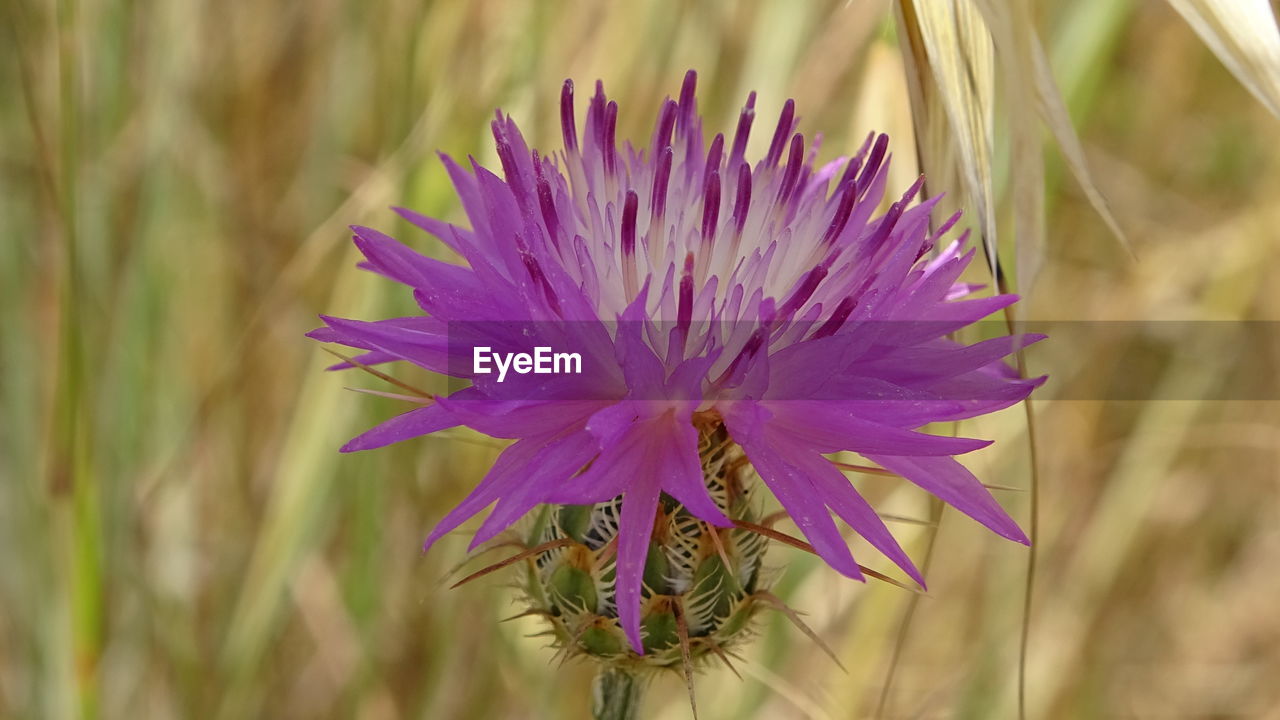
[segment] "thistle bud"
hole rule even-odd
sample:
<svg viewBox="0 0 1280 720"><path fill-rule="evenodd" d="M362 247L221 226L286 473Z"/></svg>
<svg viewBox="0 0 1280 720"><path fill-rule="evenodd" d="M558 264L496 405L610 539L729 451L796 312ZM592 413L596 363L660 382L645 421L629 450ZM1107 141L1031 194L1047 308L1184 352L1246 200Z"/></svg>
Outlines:
<svg viewBox="0 0 1280 720"><path fill-rule="evenodd" d="M680 667L686 660L694 662L740 643L749 635L750 622L757 608L755 593L765 589L767 573L761 570L767 538L744 529L721 529L700 520L665 493L657 508L644 571L641 608L642 654L632 649L617 619L615 549L622 496L596 505L545 506L529 528L529 545L550 547L529 560L524 584L530 613L546 617L558 648L565 654L585 656L605 666L629 669ZM732 520L755 523L759 516L751 495L755 478L741 450L721 427L701 433L699 451L706 488L718 507Z"/></svg>

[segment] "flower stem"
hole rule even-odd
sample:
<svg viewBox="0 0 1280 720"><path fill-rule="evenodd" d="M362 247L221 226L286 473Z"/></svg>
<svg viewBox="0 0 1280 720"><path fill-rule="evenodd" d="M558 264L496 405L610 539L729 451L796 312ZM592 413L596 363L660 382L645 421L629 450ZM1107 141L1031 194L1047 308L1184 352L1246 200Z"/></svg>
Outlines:
<svg viewBox="0 0 1280 720"><path fill-rule="evenodd" d="M640 678L632 672L616 668L601 668L594 679L592 694L592 720L636 720L639 716L639 712L643 691Z"/></svg>

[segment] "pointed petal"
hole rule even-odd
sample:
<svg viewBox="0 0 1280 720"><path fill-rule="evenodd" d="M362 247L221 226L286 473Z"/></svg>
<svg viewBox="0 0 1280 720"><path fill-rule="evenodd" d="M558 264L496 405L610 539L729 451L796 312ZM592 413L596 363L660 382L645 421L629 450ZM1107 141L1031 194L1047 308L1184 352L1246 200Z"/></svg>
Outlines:
<svg viewBox="0 0 1280 720"><path fill-rule="evenodd" d="M907 385L920 385L934 380L958 376L979 369L1047 337L1041 334L1024 334L1026 335L996 337L966 346L947 340L895 349L877 358L856 362L846 368L848 372L882 378L890 382Z"/></svg>
<svg viewBox="0 0 1280 720"><path fill-rule="evenodd" d="M441 374L451 374L450 354L451 349L448 335L429 325L410 326L394 320L374 321L363 321L325 316L321 316L334 333L334 341L369 350L379 350Z"/></svg>
<svg viewBox="0 0 1280 720"><path fill-rule="evenodd" d="M424 287L440 285L448 285L471 291L481 290L475 275L469 268L442 262L421 254L388 235L367 227L353 226L355 243L366 257L375 270L397 281L413 287Z"/></svg>
<svg viewBox="0 0 1280 720"><path fill-rule="evenodd" d="M835 452L845 450L863 453L871 452L904 455L951 455L969 452L989 445L991 441L945 436L937 436L883 424L860 416L861 407L837 401L797 400L793 401L770 401L763 404L774 414L769 426L792 437L803 438L806 444L818 452Z"/></svg>
<svg viewBox="0 0 1280 720"><path fill-rule="evenodd" d="M818 492L804 470L787 461L766 441L742 444L753 466L818 554L831 566L845 576L859 580L865 579L823 502L819 498Z"/></svg>
<svg viewBox="0 0 1280 720"><path fill-rule="evenodd" d="M409 222L434 236L443 243L459 254L468 257L474 243L474 237L472 232L440 220L423 215L407 208L392 206L392 210Z"/></svg>
<svg viewBox="0 0 1280 720"><path fill-rule="evenodd" d="M474 549L507 528L544 500L550 489L575 473L597 453L595 438L585 431L578 431L548 442L544 440L540 443L544 446L523 467L516 471L520 476L518 485L513 492L501 498L497 505L478 530L469 547Z"/></svg>
<svg viewBox="0 0 1280 720"><path fill-rule="evenodd" d="M936 496L1000 535L1023 544L1029 544L1028 538L983 485L970 471L952 457L904 457L869 454L867 458L888 470L900 475Z"/></svg>
<svg viewBox="0 0 1280 720"><path fill-rule="evenodd" d="M926 586L924 578L894 537L878 514L850 483L848 479L826 459L819 455L800 451L791 455L798 467L807 472L823 500L835 513L868 542L897 565L922 587Z"/></svg>
<svg viewBox="0 0 1280 720"><path fill-rule="evenodd" d="M538 437L520 441L511 445L502 452L484 478L462 502L447 513L430 533L423 546L424 553L440 538L495 501L513 490L521 481L522 473L544 442L545 438Z"/></svg>
<svg viewBox="0 0 1280 720"><path fill-rule="evenodd" d="M423 407L417 408L386 421L351 440L340 449L345 453L378 448L407 439L454 427L460 423L446 410L435 403Z"/></svg>
<svg viewBox="0 0 1280 720"><path fill-rule="evenodd" d="M709 523L722 527L732 527L733 523L724 514L711 497L705 482L698 451L698 432L688 420L679 418L672 412L650 421L652 427L642 430L650 435L651 460L655 475L659 478L662 489L675 498L695 516Z"/></svg>
<svg viewBox="0 0 1280 720"><path fill-rule="evenodd" d="M616 590L619 621L633 648L639 655L644 653L640 629L640 608L642 580L659 497L658 481L653 476L642 473L636 475L624 493L619 523L616 565Z"/></svg>

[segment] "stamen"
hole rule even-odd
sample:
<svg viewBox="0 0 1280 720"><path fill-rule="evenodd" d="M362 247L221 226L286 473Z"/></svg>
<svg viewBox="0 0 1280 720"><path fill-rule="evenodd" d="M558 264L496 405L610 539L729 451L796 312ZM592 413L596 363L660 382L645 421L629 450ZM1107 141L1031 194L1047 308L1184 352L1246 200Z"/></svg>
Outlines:
<svg viewBox="0 0 1280 720"><path fill-rule="evenodd" d="M857 181L847 180L843 185L837 207L831 221L822 238L822 244L827 245L833 244L845 227L849 219L858 191Z"/></svg>
<svg viewBox="0 0 1280 720"><path fill-rule="evenodd" d="M841 188L848 183L855 182L855 177L861 168L861 164L863 157L860 155L849 159L838 183L836 188Z"/></svg>
<svg viewBox="0 0 1280 720"><path fill-rule="evenodd" d="M592 135L597 147L603 147L603 131L605 108L607 101L604 91L602 81L597 80L595 87L595 92L589 104L588 115L588 127Z"/></svg>
<svg viewBox="0 0 1280 720"><path fill-rule="evenodd" d="M544 176L539 163L535 163L535 167L538 168L537 189L541 212L548 233L553 244L559 249L560 234L561 230L558 215L556 211L552 190L550 185Z"/></svg>
<svg viewBox="0 0 1280 720"><path fill-rule="evenodd" d="M638 206L638 196L634 190L628 190L625 198L620 230L622 259L622 268L625 296L628 301L635 297L637 291L636 262L636 226Z"/></svg>
<svg viewBox="0 0 1280 720"><path fill-rule="evenodd" d="M711 243L716 232L720 207L720 177L718 172L712 171L706 178L704 185L704 191L703 214L701 226L701 236L705 245Z"/></svg>
<svg viewBox="0 0 1280 720"><path fill-rule="evenodd" d="M651 201L652 216L655 220L659 220L665 216L665 209L669 182L673 159L673 149L669 145L662 149L659 158L652 188Z"/></svg>
<svg viewBox="0 0 1280 720"><path fill-rule="evenodd" d="M880 134L876 139L870 155L856 183L863 192L870 187L871 181L878 172L886 154L888 143L888 135Z"/></svg>
<svg viewBox="0 0 1280 720"><path fill-rule="evenodd" d="M517 244L521 246L519 252L522 262L533 281L542 288L545 297L552 311L556 314L560 315L560 308L557 294L534 256L524 247L523 239L518 235L516 235Z"/></svg>
<svg viewBox="0 0 1280 720"><path fill-rule="evenodd" d="M695 95L697 80L697 72L691 69L685 74L679 99L679 130L687 132L691 127L696 111L696 102Z"/></svg>
<svg viewBox="0 0 1280 720"><path fill-rule="evenodd" d="M730 165L743 159L755 115L754 108L756 94L753 90L749 95L746 104L741 112L735 133L730 159Z"/></svg>
<svg viewBox="0 0 1280 720"><path fill-rule="evenodd" d="M930 235L926 239L922 244L915 259L917 261L934 248L938 240L953 228L962 216L962 211L957 210L936 230Z"/></svg>
<svg viewBox="0 0 1280 720"><path fill-rule="evenodd" d="M609 101L606 107L604 115L604 124L602 148L605 173L612 178L616 173L616 128L618 109L616 101Z"/></svg>
<svg viewBox="0 0 1280 720"><path fill-rule="evenodd" d="M812 334L811 339L818 339L832 335L840 329L848 318L855 306L856 302L856 296L851 295L842 299L833 312L830 318L816 331Z"/></svg>
<svg viewBox="0 0 1280 720"><path fill-rule="evenodd" d="M574 114L574 86L571 79L566 79L562 89L560 106L561 114L562 132L566 149L570 151L577 151L578 147L577 135Z"/></svg>
<svg viewBox="0 0 1280 720"><path fill-rule="evenodd" d="M677 104L668 98L664 103L660 113L657 127L655 131L653 150L655 156L671 144L672 134L677 112Z"/></svg>
<svg viewBox="0 0 1280 720"><path fill-rule="evenodd" d="M696 276L700 282L705 283L707 279L707 273L712 260L715 238L718 228L721 198L721 186L720 175L718 171L711 171L706 177L704 182L703 201L703 213L701 225L701 242L696 267Z"/></svg>
<svg viewBox="0 0 1280 720"><path fill-rule="evenodd" d="M693 293L694 283L692 275L694 266L694 258L693 253L689 251L686 255L678 292L677 321L677 327L687 330L691 324L693 301Z"/></svg>
<svg viewBox="0 0 1280 720"><path fill-rule="evenodd" d="M849 161L837 187L841 186L846 182L852 180L858 172L868 155L873 143L877 136L876 132L871 132L867 136L862 145L857 152Z"/></svg>
<svg viewBox="0 0 1280 720"><path fill-rule="evenodd" d="M736 234L740 236L744 227L750 207L752 191L752 181L750 169L744 165L739 172L736 200L732 220Z"/></svg>
<svg viewBox="0 0 1280 720"><path fill-rule="evenodd" d="M767 155L763 163L765 167L775 167L779 161L793 124L795 103L793 99L788 99L784 105Z"/></svg>
<svg viewBox="0 0 1280 720"><path fill-rule="evenodd" d="M723 154L724 135L718 133L714 138L708 152L703 174L704 179L720 169Z"/></svg>
<svg viewBox="0 0 1280 720"><path fill-rule="evenodd" d="M914 198L924 183L924 176L920 176L917 180L904 194L901 199L893 203L873 232L866 240L862 252L874 252L887 237L900 219L906 208Z"/></svg>
<svg viewBox="0 0 1280 720"><path fill-rule="evenodd" d="M888 210L877 225L875 229L866 239L861 250L862 254L874 252L888 236L902 215L905 205L901 200L891 204Z"/></svg>
<svg viewBox="0 0 1280 720"><path fill-rule="evenodd" d="M826 266L820 265L807 271L792 293L779 309L778 318L784 320L797 311L808 301L828 272Z"/></svg>
<svg viewBox="0 0 1280 720"><path fill-rule="evenodd" d="M525 190L522 184L513 148L508 138L500 120L495 120L490 124L495 141L498 154L506 181L512 191L519 206L525 210Z"/></svg>
<svg viewBox="0 0 1280 720"><path fill-rule="evenodd" d="M803 134L797 133L792 137L789 155L782 182L780 185L777 200L777 205L785 205L796 184L800 170L803 166L804 142Z"/></svg>
<svg viewBox="0 0 1280 720"><path fill-rule="evenodd" d="M694 256L692 252L688 252L685 257L683 270L678 289L677 316L675 332L668 349L668 362L677 362L683 359L691 324L694 298L694 279L692 275L694 268Z"/></svg>
<svg viewBox="0 0 1280 720"><path fill-rule="evenodd" d="M730 388L740 382L745 371L743 365L756 355L764 345L765 340L769 331L768 326L772 324L772 317L768 317L761 320L761 327L754 331L741 350L722 374L712 383L712 387L720 387L730 382Z"/></svg>

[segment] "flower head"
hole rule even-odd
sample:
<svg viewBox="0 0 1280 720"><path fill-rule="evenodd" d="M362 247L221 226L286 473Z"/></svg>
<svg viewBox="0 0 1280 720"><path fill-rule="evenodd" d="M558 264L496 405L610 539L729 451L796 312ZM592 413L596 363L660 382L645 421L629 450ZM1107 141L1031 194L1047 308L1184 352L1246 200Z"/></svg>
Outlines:
<svg viewBox="0 0 1280 720"><path fill-rule="evenodd" d="M597 86L579 134L571 81L560 96L564 150L546 154L529 150L513 120L499 113L492 124L501 171L442 158L469 219L469 230L398 208L403 218L441 239L465 264L433 260L370 228L353 228L367 268L410 287L424 315L371 322L326 317L315 338L363 349L360 365L403 360L471 383L382 424L347 443L345 451L369 449L459 425L512 441L471 494L444 517L427 538L426 546L493 504L473 543L487 542L539 504L595 504L622 498L617 515L616 614L634 649L642 648L639 614L646 558L660 500L671 497L701 521L724 528L732 523L705 483L698 443L711 432L727 433L821 557L844 576L863 579L833 514L923 585L921 575L871 507L824 454L850 450L925 489L1004 537L1026 543L1026 537L978 480L953 457L987 445L986 441L921 433L922 425L977 416L1019 402L1042 380L1022 380L1001 359L1038 337L1000 337L965 346L948 335L1016 301L1013 295L972 298L958 278L974 256L962 237L942 246L957 217L930 227L936 197L915 203L919 181L879 215L889 160L885 135L870 137L856 155L816 166L817 140L807 145L790 100L784 105L764 157L752 163L744 156L756 113L752 93L731 136L705 138L695 102L695 74L688 73L678 100L663 102L651 140L642 148L616 141L618 106ZM540 347L578 355L581 373L494 372L478 363L479 353L530 353Z"/></svg>

